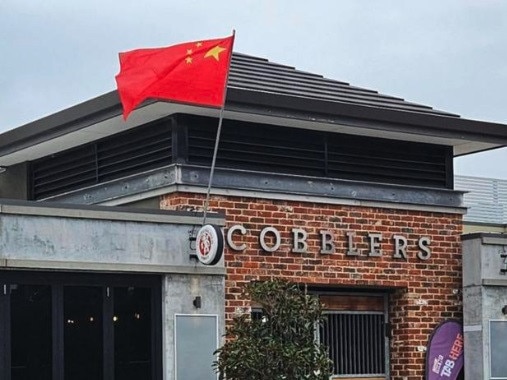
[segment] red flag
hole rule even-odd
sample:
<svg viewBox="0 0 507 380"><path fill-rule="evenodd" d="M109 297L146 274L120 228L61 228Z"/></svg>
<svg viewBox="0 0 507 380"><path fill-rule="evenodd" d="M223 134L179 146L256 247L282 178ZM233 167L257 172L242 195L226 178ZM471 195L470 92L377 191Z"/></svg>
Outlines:
<svg viewBox="0 0 507 380"><path fill-rule="evenodd" d="M231 58L234 35L226 38L189 42L163 48L139 49L119 54L120 64L120 72L116 77L118 91L123 107L123 115L125 120L135 107L148 98L153 98L218 107L223 106L226 81Z"/></svg>

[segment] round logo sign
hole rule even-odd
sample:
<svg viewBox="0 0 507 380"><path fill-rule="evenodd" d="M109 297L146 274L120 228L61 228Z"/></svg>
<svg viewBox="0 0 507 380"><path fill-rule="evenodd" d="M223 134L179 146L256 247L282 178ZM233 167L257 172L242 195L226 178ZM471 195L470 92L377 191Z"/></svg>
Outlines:
<svg viewBox="0 0 507 380"><path fill-rule="evenodd" d="M196 243L196 253L199 261L206 265L214 265L219 262L223 254L223 234L220 228L214 225L205 225L197 232Z"/></svg>

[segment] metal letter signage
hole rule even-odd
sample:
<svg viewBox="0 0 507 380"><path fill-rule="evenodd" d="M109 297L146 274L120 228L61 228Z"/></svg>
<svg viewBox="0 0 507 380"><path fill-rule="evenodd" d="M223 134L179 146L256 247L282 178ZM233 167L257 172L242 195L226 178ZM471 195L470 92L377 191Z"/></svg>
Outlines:
<svg viewBox="0 0 507 380"><path fill-rule="evenodd" d="M244 243L238 246L239 245L234 244L233 239L233 235L235 231L239 231L240 234L244 235L247 233L246 228L240 225L235 225L230 228L229 229L227 233L227 242L230 248L235 251L242 251L246 249L246 244Z"/></svg>
<svg viewBox="0 0 507 380"><path fill-rule="evenodd" d="M214 265L219 262L223 254L223 234L219 226L211 225L205 225L197 232L196 243L196 254L199 261L206 265Z"/></svg>
<svg viewBox="0 0 507 380"><path fill-rule="evenodd" d="M263 250L267 252L274 252L280 247L281 241L281 237L279 232L276 228L272 227L266 227L261 231L260 236L260 244ZM274 236L275 241L273 246L268 246L266 242L266 234L271 232Z"/></svg>
<svg viewBox="0 0 507 380"><path fill-rule="evenodd" d="M410 243L406 236L395 234L386 237L383 233L364 232L356 233L356 231L344 231L345 247L345 256L367 256L373 258L382 257L385 253L382 247L383 243L387 240L392 240L393 249L391 255L393 259L409 260L409 256L414 256L423 261L428 261L431 257L431 239L427 236L412 237ZM258 236L258 243L265 252L272 253L277 251L280 247L282 243L282 237L280 231L276 228L272 226L265 226L260 232ZM245 238L248 232L244 226L240 225L234 225L228 228L226 237L227 243L231 250L238 252L244 251L249 248ZM306 253L310 250L308 242L311 239L315 239L303 228L292 228L292 253ZM318 252L324 255L329 255L338 254L335 242L336 234L330 230L318 230L320 245ZM418 252L414 252L414 248L418 248ZM364 246L366 242L367 248Z"/></svg>

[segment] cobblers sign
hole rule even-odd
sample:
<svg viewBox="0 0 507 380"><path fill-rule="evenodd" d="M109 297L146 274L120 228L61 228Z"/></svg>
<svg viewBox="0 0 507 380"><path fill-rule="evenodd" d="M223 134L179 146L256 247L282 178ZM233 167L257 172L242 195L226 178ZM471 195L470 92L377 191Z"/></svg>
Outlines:
<svg viewBox="0 0 507 380"><path fill-rule="evenodd" d="M426 236L418 238L416 244L412 247L409 246L407 238L402 235L394 234L388 237L378 233L348 231L345 233L346 243L346 256L358 256L363 255L371 257L382 257L385 253L382 247L389 239L392 242L393 250L390 254L396 259L408 260L409 252L415 249L417 258L421 260L428 260L431 256L431 238ZM266 252L275 252L280 248L281 242L281 236L279 231L275 227L269 226L262 229L260 232L258 241L262 249ZM242 251L247 248L247 244L242 240L242 236L247 235L247 230L241 225L234 225L229 228L227 232L226 239L227 243L232 250L237 251ZM291 232L292 234L292 253L308 253L308 244L307 240L309 236L308 232L301 228L293 228ZM337 254L335 244L335 236L333 232L329 230L319 230L320 249L319 254ZM367 249L362 249L358 248L358 242L363 242L367 243Z"/></svg>

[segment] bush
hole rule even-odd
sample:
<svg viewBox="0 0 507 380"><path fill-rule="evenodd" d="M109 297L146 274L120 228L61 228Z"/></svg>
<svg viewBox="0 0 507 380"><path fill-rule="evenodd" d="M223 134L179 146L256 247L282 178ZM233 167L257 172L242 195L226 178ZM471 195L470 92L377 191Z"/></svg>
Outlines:
<svg viewBox="0 0 507 380"><path fill-rule="evenodd" d="M216 371L220 373L220 379L239 380L328 380L331 374L332 363L328 356L327 349L317 342L315 332L322 320L322 307L317 297L309 295L296 285L280 280L250 283L245 288L245 292L252 302L262 307L262 317L252 319L250 315L241 315L234 318L226 333L226 343L214 353L220 355L213 365Z"/></svg>

